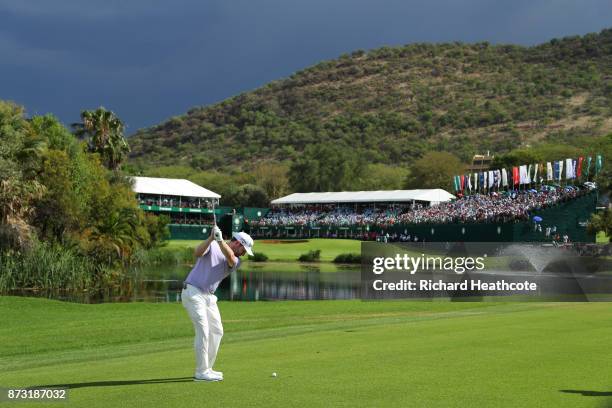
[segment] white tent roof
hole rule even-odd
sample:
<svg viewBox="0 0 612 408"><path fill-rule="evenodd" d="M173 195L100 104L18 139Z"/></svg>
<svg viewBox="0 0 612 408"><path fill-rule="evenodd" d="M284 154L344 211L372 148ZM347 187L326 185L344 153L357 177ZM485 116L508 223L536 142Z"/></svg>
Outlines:
<svg viewBox="0 0 612 408"><path fill-rule="evenodd" d="M270 204L313 204L336 203L352 203L375 202L409 202L413 201L438 202L447 202L456 197L442 189L420 189L418 190L405 190L371 191L335 192L296 193L273 200Z"/></svg>
<svg viewBox="0 0 612 408"><path fill-rule="evenodd" d="M164 195L188 197L209 198L214 198L219 199L221 196L188 180L184 179L153 178L149 177L132 177L134 181L133 189L135 193Z"/></svg>

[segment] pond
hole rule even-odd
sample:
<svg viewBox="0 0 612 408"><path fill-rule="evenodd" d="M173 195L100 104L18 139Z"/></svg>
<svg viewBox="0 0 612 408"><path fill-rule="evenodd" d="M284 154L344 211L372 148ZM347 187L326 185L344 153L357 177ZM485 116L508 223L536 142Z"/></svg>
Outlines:
<svg viewBox="0 0 612 408"><path fill-rule="evenodd" d="M258 264L250 263L239 269L223 280L216 292L216 296L221 300L310 300L333 299L350 299L359 298L360 290L360 266L347 266L341 267L327 264L319 265L312 264L302 265L294 263L272 263ZM188 265L187 266L165 267L146 268L132 271L132 275L138 283L134 288L130 301L152 301L179 302L183 281L191 269Z"/></svg>
<svg viewBox="0 0 612 408"><path fill-rule="evenodd" d="M308 300L331 299L354 299L360 297L360 265L340 266L328 263L312 264L302 264L294 262L279 262L255 263L249 262L223 280L215 294L221 300L251 301L264 300ZM115 288L106 290L101 293L86 293L76 294L58 293L46 294L24 290L15 290L10 294L29 296L44 296L55 299L89 303L120 302L181 302L180 296L184 280L191 269L191 265L157 265L132 269L122 284Z"/></svg>
<svg viewBox="0 0 612 408"><path fill-rule="evenodd" d="M387 294L381 297L366 290L362 292L362 279L360 265L340 265L328 262L312 263L293 262L248 262L221 282L216 294L220 300L245 301L278 300L329 300L336 299L387 298ZM418 277L424 279L433 278L448 281L472 278L485 282L530 280L538 283L538 290L530 299L566 300L556 295L568 296L567 300L590 300L593 294L600 300L612 300L612 261L605 256L593 271L585 270L578 274L564 273L556 267L549 271L545 268L546 262L536 262L534 267L525 267L517 263L508 268L493 263L490 270L458 276L453 273L432 273L420 272ZM191 269L191 265L177 265L173 264L142 267L131 269L123 281L111 289L94 293L46 293L24 290L11 291L13 295L43 296L55 299L87 303L122 302L181 302L182 283ZM509 292L442 291L434 292L428 290L411 292L410 298L445 298L452 300L469 298L475 300L484 296L508 299ZM365 277L364 288L371 286ZM581 257L579 264L588 265ZM539 255L535 260L544 261ZM388 271L385 276L392 278ZM402 274L397 279L406 277Z"/></svg>

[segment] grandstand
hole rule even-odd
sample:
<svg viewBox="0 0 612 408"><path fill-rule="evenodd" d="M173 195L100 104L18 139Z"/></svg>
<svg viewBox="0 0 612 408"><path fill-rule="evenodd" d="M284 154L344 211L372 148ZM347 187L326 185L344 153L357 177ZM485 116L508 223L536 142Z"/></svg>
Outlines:
<svg viewBox="0 0 612 408"><path fill-rule="evenodd" d="M273 208L258 220L249 223L250 233L258 238L307 238L314 237L349 238L366 240L381 239L393 241L556 241L569 240L583 242L594 242L594 235L586 232L586 224L596 205L597 193L592 185L574 186L543 185L536 189L491 191L469 195L461 195L458 199L443 190L413 190L327 193L297 193L272 201Z"/></svg>
<svg viewBox="0 0 612 408"><path fill-rule="evenodd" d="M187 180L134 177L134 190L143 210L170 216L171 239L203 239L208 235L214 206L218 224L226 234L243 229L256 238L347 238L365 240L406 241L502 242L527 241L562 242L566 239L576 242L595 242L595 235L587 232L586 225L596 206L597 191L593 183L588 182L581 185L542 184L536 188L484 191L468 194L458 193L457 197L441 189L307 193L296 193L273 200L270 208L243 208L219 207L219 195Z"/></svg>
<svg viewBox="0 0 612 408"><path fill-rule="evenodd" d="M271 201L272 209L262 218L250 224L252 234L261 237L279 235L287 237L293 236L308 237L339 237L364 239L376 233L369 228L384 224L383 221L394 223L401 214L416 208L434 207L457 198L443 189L419 189L413 190L334 192L296 193Z"/></svg>
<svg viewBox="0 0 612 408"><path fill-rule="evenodd" d="M171 220L170 227L173 238L179 237L182 232L190 230L201 230L203 226L211 225L213 218L213 206L218 207L218 203L221 196L188 180L182 179L155 178L149 177L133 177L133 190L136 194L140 206L143 210L158 214L163 214L169 216Z"/></svg>

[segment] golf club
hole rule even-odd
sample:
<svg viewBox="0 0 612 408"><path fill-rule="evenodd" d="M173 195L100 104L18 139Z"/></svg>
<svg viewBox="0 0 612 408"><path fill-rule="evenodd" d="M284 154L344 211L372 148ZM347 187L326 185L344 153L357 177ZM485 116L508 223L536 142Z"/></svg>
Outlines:
<svg viewBox="0 0 612 408"><path fill-rule="evenodd" d="M216 221L215 204L215 200L213 197L212 203L213 219L213 225L216 226Z"/></svg>

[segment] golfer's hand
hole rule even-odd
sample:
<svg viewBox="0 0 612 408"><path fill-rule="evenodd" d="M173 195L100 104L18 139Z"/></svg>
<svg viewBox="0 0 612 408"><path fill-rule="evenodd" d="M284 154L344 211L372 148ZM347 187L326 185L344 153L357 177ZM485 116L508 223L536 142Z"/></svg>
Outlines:
<svg viewBox="0 0 612 408"><path fill-rule="evenodd" d="M214 225L212 232L214 238L217 242L221 242L223 239L222 233L219 227L215 226Z"/></svg>

